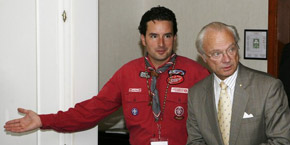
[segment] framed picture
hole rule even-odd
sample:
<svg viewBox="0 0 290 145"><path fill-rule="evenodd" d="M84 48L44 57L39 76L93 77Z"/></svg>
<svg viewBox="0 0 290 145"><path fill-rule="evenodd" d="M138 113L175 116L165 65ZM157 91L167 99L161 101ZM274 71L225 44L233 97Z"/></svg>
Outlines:
<svg viewBox="0 0 290 145"><path fill-rule="evenodd" d="M267 30L248 29L245 29L244 32L244 59L259 59L266 60L267 58Z"/></svg>

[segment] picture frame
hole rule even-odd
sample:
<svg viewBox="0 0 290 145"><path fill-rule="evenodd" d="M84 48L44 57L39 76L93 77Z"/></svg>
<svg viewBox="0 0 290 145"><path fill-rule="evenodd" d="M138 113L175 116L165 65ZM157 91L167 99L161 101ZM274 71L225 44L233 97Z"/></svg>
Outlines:
<svg viewBox="0 0 290 145"><path fill-rule="evenodd" d="M263 29L245 29L244 32L244 59L256 59L267 60L267 30Z"/></svg>

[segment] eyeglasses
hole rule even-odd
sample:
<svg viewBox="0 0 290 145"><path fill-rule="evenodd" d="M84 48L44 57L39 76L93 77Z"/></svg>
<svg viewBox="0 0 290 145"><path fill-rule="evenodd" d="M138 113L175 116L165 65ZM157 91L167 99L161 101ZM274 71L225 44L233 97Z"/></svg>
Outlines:
<svg viewBox="0 0 290 145"><path fill-rule="evenodd" d="M235 44L231 45L225 52L216 50L211 52L208 54L205 53L205 55L212 59L217 60L222 58L225 54L225 53L229 55L229 56L233 56L236 55L237 51L238 51L239 47L236 42Z"/></svg>

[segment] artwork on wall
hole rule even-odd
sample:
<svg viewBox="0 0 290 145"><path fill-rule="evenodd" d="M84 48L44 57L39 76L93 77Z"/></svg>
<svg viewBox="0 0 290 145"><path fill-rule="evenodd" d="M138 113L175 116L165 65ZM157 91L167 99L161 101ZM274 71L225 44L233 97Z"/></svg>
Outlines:
<svg viewBox="0 0 290 145"><path fill-rule="evenodd" d="M259 59L266 60L267 58L267 30L251 29L245 29L244 34L244 59Z"/></svg>

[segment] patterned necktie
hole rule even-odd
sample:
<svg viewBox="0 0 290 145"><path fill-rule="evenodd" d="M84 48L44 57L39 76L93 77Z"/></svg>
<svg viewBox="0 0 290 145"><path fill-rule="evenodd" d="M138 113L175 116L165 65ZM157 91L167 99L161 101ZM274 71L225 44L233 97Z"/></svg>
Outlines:
<svg viewBox="0 0 290 145"><path fill-rule="evenodd" d="M220 96L218 104L218 119L221 133L222 133L223 140L225 145L229 145L230 130L230 126L231 118L232 107L231 103L230 98L227 92L227 85L222 81L220 84L221 89Z"/></svg>
<svg viewBox="0 0 290 145"><path fill-rule="evenodd" d="M177 55L175 53L173 54L172 54L170 59L163 67L159 68L156 70L150 65L148 57L145 57L145 63L149 70L151 74L152 79L151 84L151 91L150 89L151 94L148 94L152 96L152 108L155 119L157 121L159 118L161 111L159 100L159 96L158 91L156 88L157 79L158 75L162 73L167 70L170 66L172 66L175 60ZM163 81L162 83L164 83Z"/></svg>

